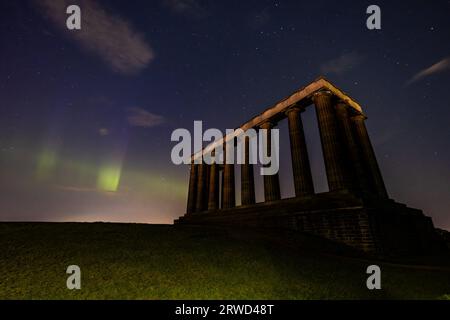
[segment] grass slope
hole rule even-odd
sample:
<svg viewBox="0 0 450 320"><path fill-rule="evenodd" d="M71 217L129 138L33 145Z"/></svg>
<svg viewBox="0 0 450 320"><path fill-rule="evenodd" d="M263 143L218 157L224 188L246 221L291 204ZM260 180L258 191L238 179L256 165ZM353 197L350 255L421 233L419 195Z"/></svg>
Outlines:
<svg viewBox="0 0 450 320"><path fill-rule="evenodd" d="M255 231L200 227L179 227L156 225L110 224L58 224L2 223L0 227L0 299L381 299L429 299L448 298L450 293L450 267L417 267L372 261L351 257L352 253L330 242L302 235L285 234L281 237L268 232L260 233ZM382 290L369 291L366 287L366 267L374 263L380 265L382 272ZM82 290L71 291L66 288L66 268L71 264L79 265L82 272Z"/></svg>

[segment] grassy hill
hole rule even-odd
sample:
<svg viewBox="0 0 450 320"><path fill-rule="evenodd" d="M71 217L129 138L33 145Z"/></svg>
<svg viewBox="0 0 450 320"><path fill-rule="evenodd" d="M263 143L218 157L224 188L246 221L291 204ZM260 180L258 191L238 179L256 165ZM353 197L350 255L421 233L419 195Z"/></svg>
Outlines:
<svg viewBox="0 0 450 320"><path fill-rule="evenodd" d="M282 232L258 232L254 230L155 225L111 224L59 224L3 223L0 227L0 299L381 299L444 299L450 297L450 263L439 266L420 266L382 262L360 257L349 249L314 237ZM369 291L366 287L366 267L371 264L378 264L382 270L382 290ZM70 265L79 265L82 272L82 290L70 291L66 288L66 268Z"/></svg>

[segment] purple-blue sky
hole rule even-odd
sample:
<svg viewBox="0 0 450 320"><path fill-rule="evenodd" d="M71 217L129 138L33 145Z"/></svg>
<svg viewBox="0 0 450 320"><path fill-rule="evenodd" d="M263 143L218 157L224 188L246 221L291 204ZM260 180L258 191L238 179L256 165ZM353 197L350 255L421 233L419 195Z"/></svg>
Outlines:
<svg viewBox="0 0 450 320"><path fill-rule="evenodd" d="M377 1L382 11L382 31L369 31L366 27L366 9L372 2L356 1L203 1L197 0L105 1L16 1L9 0L0 2L0 221L114 221L168 223L184 213L188 179L188 168L175 166L170 162L171 132L177 128L193 129L193 120L202 120L207 128L234 128L322 74L360 102L369 118L367 124L390 195L396 200L421 209L440 227L450 229L450 102L448 95L450 74L450 1ZM326 184L314 111L312 107L303 115L317 192L326 191ZM283 196L291 196L293 192L286 123L281 123L281 179ZM82 10L82 31L70 31L65 28L65 6L78 3ZM262 200L261 180L258 176L258 200Z"/></svg>

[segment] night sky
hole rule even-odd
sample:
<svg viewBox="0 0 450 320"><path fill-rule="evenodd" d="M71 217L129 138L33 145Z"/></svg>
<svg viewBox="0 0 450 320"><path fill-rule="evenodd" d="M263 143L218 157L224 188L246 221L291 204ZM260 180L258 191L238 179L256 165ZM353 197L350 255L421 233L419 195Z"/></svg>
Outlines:
<svg viewBox="0 0 450 320"><path fill-rule="evenodd" d="M323 75L358 101L369 118L367 125L390 196L396 200L424 210L425 214L432 216L436 226L450 229L450 1L320 1L210 1L190 0L88 1L40 0L32 1L0 0L0 221L92 221L170 223L185 212L189 169L185 166L174 166L170 159L172 131L179 127L193 130L193 120L202 120L205 128L233 129L293 92ZM314 108L310 107L303 117L317 193L326 190L326 181ZM281 125L281 185L283 197L293 196L287 125L284 121ZM79 3L82 11L82 31L69 31L66 27L66 6ZM366 28L366 8L372 4L380 5L382 13L382 30L371 31ZM262 201L262 177L257 177L257 200Z"/></svg>

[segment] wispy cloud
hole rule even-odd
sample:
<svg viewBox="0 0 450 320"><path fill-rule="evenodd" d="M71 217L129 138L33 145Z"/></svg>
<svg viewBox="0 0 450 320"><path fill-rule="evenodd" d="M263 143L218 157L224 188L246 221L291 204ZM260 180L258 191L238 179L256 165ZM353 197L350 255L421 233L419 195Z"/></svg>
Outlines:
<svg viewBox="0 0 450 320"><path fill-rule="evenodd" d="M175 13L193 17L200 18L205 16L209 13L204 6L202 6L199 0L163 0L163 5Z"/></svg>
<svg viewBox="0 0 450 320"><path fill-rule="evenodd" d="M146 41L143 35L136 31L126 19L108 12L99 4L93 0L78 0L74 1L64 0L35 0L36 5L41 8L56 26L68 36L73 39L85 50L99 57L111 67L116 72L128 75L136 74L146 68L154 58L154 53L150 46ZM66 27L66 20L68 16L65 9L71 4L76 4L80 6L82 14L82 30L69 31Z"/></svg>
<svg viewBox="0 0 450 320"><path fill-rule="evenodd" d="M442 72L448 70L450 70L450 57L448 57L444 59L421 71L415 75L408 81L407 81L405 85L408 86L424 78L434 74Z"/></svg>
<svg viewBox="0 0 450 320"><path fill-rule="evenodd" d="M363 56L356 52L351 52L349 53L345 53L334 59L326 62L321 65L320 69L322 74L339 74L337 75L343 74L358 66L363 62L364 58Z"/></svg>
<svg viewBox="0 0 450 320"><path fill-rule="evenodd" d="M164 123L164 117L149 112L141 108L131 108L127 111L129 111L128 122L131 126L138 127L143 127L148 128L157 126L163 123Z"/></svg>

